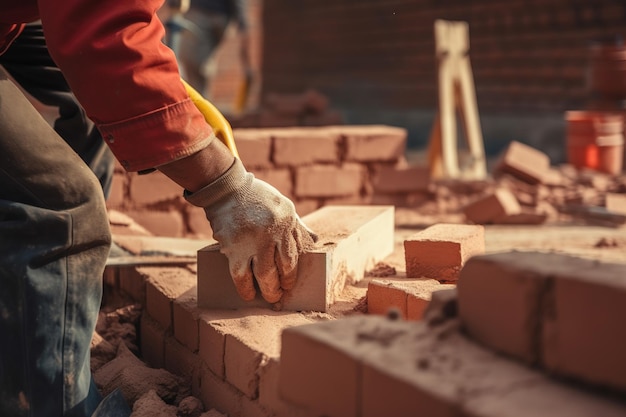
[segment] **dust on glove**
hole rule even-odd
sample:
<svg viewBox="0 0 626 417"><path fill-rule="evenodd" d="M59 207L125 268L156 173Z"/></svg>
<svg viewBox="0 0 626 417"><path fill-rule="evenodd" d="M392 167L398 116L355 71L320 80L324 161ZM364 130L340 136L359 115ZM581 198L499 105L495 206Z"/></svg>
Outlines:
<svg viewBox="0 0 626 417"><path fill-rule="evenodd" d="M301 253L312 247L317 237L311 230L306 227L297 214L293 202L273 187L245 170L240 160L236 159L233 165L218 179L195 193L184 192L187 201L196 206L203 207L213 230L213 237L220 243L220 250L228 259L231 276L240 297L247 301L254 299L256 292L254 282L256 281L263 297L269 303L279 302L284 291L293 288L296 282L298 259Z"/></svg>

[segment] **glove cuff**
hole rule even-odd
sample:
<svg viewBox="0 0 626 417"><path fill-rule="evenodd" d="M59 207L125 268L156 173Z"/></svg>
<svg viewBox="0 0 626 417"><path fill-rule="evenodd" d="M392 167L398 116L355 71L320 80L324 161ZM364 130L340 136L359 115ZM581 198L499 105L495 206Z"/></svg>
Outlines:
<svg viewBox="0 0 626 417"><path fill-rule="evenodd" d="M229 169L213 182L199 190L193 193L185 190L183 194L184 198L192 205L205 208L218 202L227 196L249 185L251 175L247 172L242 163L237 157Z"/></svg>

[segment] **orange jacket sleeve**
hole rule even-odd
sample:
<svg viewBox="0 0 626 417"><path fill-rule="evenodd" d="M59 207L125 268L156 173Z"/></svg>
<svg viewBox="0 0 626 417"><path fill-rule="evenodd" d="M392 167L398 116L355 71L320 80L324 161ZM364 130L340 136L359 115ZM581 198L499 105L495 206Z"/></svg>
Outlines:
<svg viewBox="0 0 626 417"><path fill-rule="evenodd" d="M128 171L136 171L152 168L192 154L207 146L212 137L210 127L190 100L182 84L173 52L161 42L164 32L163 26L155 14L162 0L122 0L100 1L70 0L38 0L38 9L50 54L64 74L70 86L89 116L94 121L117 158Z"/></svg>

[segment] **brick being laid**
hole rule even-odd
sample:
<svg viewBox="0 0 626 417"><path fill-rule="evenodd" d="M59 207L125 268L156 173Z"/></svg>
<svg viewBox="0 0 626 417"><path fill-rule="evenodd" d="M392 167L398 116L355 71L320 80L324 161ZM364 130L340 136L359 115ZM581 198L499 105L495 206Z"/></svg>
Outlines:
<svg viewBox="0 0 626 417"><path fill-rule="evenodd" d="M465 416L480 417L574 416L579 417L597 415L616 417L622 415L626 410L624 405L556 382L541 373L504 358L466 338L454 325L454 320L433 327L424 322L391 321L379 316L355 316L337 320L287 328L282 333L281 364L279 392L285 400L330 417L420 416L439 417Z"/></svg>
<svg viewBox="0 0 626 417"><path fill-rule="evenodd" d="M348 282L357 282L363 278L365 272L394 251L394 206L326 206L304 217L304 223L320 236L315 248L301 255L298 268L298 279L294 289L285 294L281 301L283 310L301 311L305 310L326 311ZM234 309L246 307L272 307L258 295L256 299L248 302L243 300L238 296L230 275L227 258L220 253L217 244L198 250L198 300L200 307L218 309Z"/></svg>
<svg viewBox="0 0 626 417"><path fill-rule="evenodd" d="M404 242L406 273L407 277L416 278L430 278L440 281L453 282L457 280L462 267L470 257L484 253L485 249L484 229L483 225L469 225L447 224L441 223L429 227L407 238Z"/></svg>

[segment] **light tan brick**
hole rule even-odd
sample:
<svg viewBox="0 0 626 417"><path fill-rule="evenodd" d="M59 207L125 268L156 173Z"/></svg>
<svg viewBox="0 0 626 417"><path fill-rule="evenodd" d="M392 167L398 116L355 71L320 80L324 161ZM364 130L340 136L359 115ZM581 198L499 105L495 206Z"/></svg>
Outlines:
<svg viewBox="0 0 626 417"><path fill-rule="evenodd" d="M179 237L183 236L185 230L185 226L181 212L177 210L173 210L161 211L145 209L140 209L138 210L129 210L125 213L132 218L135 222L147 230L153 235L160 236Z"/></svg>
<svg viewBox="0 0 626 417"><path fill-rule="evenodd" d="M607 193L606 196L605 207L606 205L607 210L617 213L626 214L626 194L611 193Z"/></svg>
<svg viewBox="0 0 626 417"><path fill-rule="evenodd" d="M393 251L394 231L394 208L389 206L328 206L306 216L302 219L320 238L316 248L302 255L299 262L298 280L294 289L285 295L282 300L282 307L286 310L306 310L325 311L333 303L335 298L349 281L358 281L363 278L364 272ZM259 297L251 302L243 301L237 294L229 272L227 258L220 253L217 246L209 246L198 251L198 297L201 308L238 308L256 306L271 307Z"/></svg>
<svg viewBox="0 0 626 417"><path fill-rule="evenodd" d="M122 174L114 174L112 180L110 191L106 203L107 207L113 207L111 208L121 207L125 204L126 200L126 194L125 196L126 186L126 176Z"/></svg>
<svg viewBox="0 0 626 417"><path fill-rule="evenodd" d="M274 187L279 191L286 196L290 198L293 194L293 184L291 172L286 167L281 169L274 169L258 170L254 170L253 173L256 177L268 183Z"/></svg>
<svg viewBox="0 0 626 417"><path fill-rule="evenodd" d="M431 226L426 229L411 236L404 241L406 272L407 277L423 277L435 279L439 281L456 281L464 264L470 257L485 253L484 227L480 225L469 225L447 224L442 223Z"/></svg>

